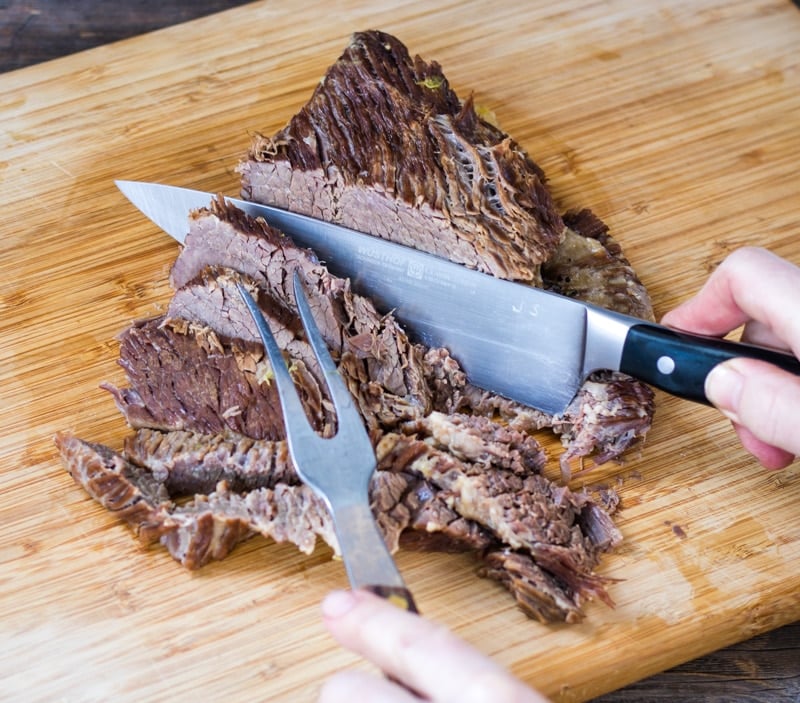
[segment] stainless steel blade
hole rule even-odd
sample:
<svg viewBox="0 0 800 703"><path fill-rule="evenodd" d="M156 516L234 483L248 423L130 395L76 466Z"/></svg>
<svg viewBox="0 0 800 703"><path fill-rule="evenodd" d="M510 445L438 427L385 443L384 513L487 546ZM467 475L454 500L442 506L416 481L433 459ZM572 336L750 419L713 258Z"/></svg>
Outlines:
<svg viewBox="0 0 800 703"><path fill-rule="evenodd" d="M299 246L311 248L336 276L350 277L354 290L371 298L381 312L393 311L414 339L430 347L443 346L457 359L472 384L552 414L561 413L573 398L588 373L596 368L618 368L618 356L631 319L598 311L564 297L476 272L432 255L302 215L233 198L225 198L252 216L265 218L267 222L292 238ZM149 218L181 243L188 232L188 211L210 205L212 194L161 184L117 181L118 188ZM591 339L587 339L587 329L591 328Z"/></svg>

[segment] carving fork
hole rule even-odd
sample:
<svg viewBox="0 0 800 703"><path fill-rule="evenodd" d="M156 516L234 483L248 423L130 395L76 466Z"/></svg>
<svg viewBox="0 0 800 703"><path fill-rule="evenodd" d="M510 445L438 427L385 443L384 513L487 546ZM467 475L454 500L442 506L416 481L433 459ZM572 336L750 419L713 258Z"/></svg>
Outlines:
<svg viewBox="0 0 800 703"><path fill-rule="evenodd" d="M345 384L314 321L301 281L295 270L293 281L294 293L301 321L324 376L337 415L337 433L331 438L322 438L310 425L282 354L257 304L240 282L238 289L255 322L272 367L283 413L289 451L300 478L322 498L332 515L335 532L351 587L366 589L409 611L417 612L412 595L406 587L374 519L369 503L368 486L378 462L361 417Z"/></svg>

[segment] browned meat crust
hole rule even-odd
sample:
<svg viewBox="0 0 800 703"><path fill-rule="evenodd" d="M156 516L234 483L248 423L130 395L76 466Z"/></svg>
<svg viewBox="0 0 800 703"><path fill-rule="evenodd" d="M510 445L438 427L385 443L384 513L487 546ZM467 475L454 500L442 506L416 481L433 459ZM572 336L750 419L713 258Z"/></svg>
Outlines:
<svg viewBox="0 0 800 703"><path fill-rule="evenodd" d="M86 442L66 433L58 433L54 439L65 466L75 482L84 488L90 496L119 518L130 524L141 541L146 545L159 539L172 504L164 487L147 471L128 462L114 451L102 445Z"/></svg>

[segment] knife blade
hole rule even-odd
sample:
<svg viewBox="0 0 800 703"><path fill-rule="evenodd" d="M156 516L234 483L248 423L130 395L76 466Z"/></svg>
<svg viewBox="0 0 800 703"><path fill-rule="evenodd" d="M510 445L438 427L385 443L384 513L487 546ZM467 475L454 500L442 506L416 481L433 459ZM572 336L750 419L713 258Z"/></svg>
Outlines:
<svg viewBox="0 0 800 703"><path fill-rule="evenodd" d="M311 249L334 275L350 278L354 291L370 298L381 312L391 311L415 340L429 347L445 347L459 363L472 384L556 416L564 411L590 373L602 369L624 372L678 397L707 404L703 383L711 368L728 359L741 356L764 360L800 376L800 362L792 356L766 348L685 333L522 284L502 280L418 250L280 208L227 197L227 201L254 217L261 217L300 246ZM145 215L181 244L189 230L189 211L209 206L214 196L210 193L162 184L117 180L118 189Z"/></svg>

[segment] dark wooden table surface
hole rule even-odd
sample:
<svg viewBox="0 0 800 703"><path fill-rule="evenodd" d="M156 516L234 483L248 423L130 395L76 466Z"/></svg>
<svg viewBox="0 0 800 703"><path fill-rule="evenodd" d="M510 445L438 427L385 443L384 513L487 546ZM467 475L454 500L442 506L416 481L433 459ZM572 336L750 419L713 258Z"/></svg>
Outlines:
<svg viewBox="0 0 800 703"><path fill-rule="evenodd" d="M0 72L5 72L244 4L247 0L97 0L0 0ZM715 703L765 702L770 703L800 703L800 623L796 623L711 654L597 699L596 703L655 703L661 701L680 703L703 701Z"/></svg>

